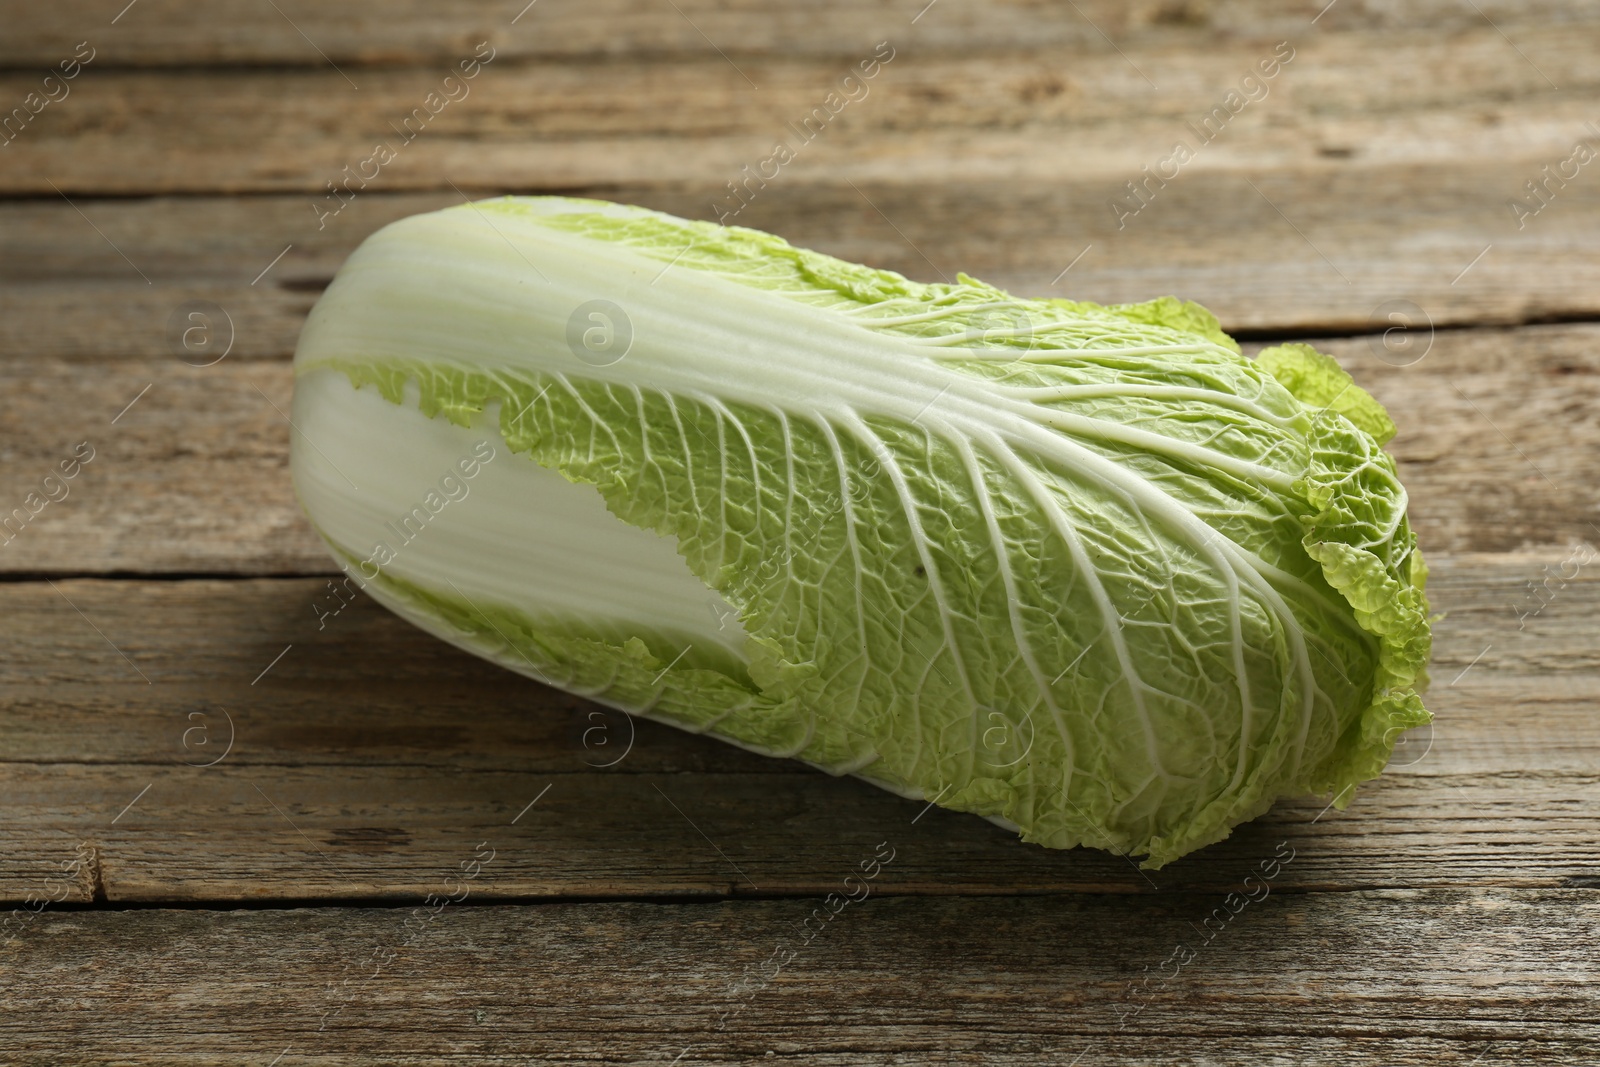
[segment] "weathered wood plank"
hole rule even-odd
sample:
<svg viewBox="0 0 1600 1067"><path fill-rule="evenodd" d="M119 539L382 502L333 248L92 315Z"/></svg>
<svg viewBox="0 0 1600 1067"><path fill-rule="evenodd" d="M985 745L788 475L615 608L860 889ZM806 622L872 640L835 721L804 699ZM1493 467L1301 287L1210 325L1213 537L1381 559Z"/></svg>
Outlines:
<svg viewBox="0 0 1600 1067"><path fill-rule="evenodd" d="M30 556L39 570L71 573L92 559L96 570L145 571L159 558L162 570L223 573L319 572L328 568L295 501L288 474L290 368L285 363L224 363L198 370L170 358L165 361L96 366L5 361L4 421L9 459L2 477L10 528L0 531L6 568L26 567ZM41 500L43 480L87 443L84 462L61 500L44 504L29 518L28 493ZM17 507L28 521L18 531Z"/></svg>
<svg viewBox="0 0 1600 1067"><path fill-rule="evenodd" d="M807 244L930 279L962 269L1020 291L1129 301L1172 290L1212 306L1231 327L1253 330L1367 329L1386 300L1411 299L1441 322L1513 322L1600 314L1600 264L1588 251L1600 226L1600 187L1580 175L1553 188L1553 202L1521 228L1507 205L1542 168L1566 160L1593 120L1595 27L1547 24L1518 35L1537 69L1488 24L1452 36L1342 33L1308 37L1261 98L1204 145L1190 129L1273 47L1269 38L1231 38L1199 50L1153 44L1129 58L1162 71L1158 89L1118 55L1033 51L1011 59L998 79L989 60L905 51L736 217ZM328 183L365 157L435 85L437 70L375 70L357 94L334 71L103 72L33 121L8 147L0 190L51 198L7 210L11 272L24 278L215 279L218 258L236 253L221 272L244 284L288 244L297 245L273 277L325 279L352 245L404 202L372 203L415 190L579 190L710 219L744 165L758 165L838 78L837 60L763 60L759 93L719 56L598 65L589 61L491 67L372 180L343 214L319 222ZM230 206L235 220L219 229L205 207L90 203L82 207L133 266L56 196L298 191L280 201ZM1169 157L1178 138L1197 151L1173 180L1146 186L1147 205L1120 220L1112 200L1137 207L1124 184ZM0 92L26 93L32 84L20 74L0 77ZM1068 281L1060 271L1089 248ZM249 241L224 236L241 225Z"/></svg>
<svg viewBox="0 0 1600 1067"><path fill-rule="evenodd" d="M631 750L628 723L615 711L590 719L594 706L495 668L416 629L362 597L320 626L312 605L329 600L324 579L143 581L0 582L0 629L8 653L0 663L3 760L40 764L199 765L227 748L226 707L236 727L228 766L399 766L436 770L569 773L618 759L614 771L754 773L797 768L640 720ZM1445 557L1434 560L1429 595L1438 613L1430 703L1440 722L1432 737L1401 754L1406 773L1470 775L1503 772L1600 774L1600 721L1592 711L1600 660L1591 622L1600 610L1600 580L1591 564L1564 581L1560 555Z"/></svg>
<svg viewBox="0 0 1600 1067"><path fill-rule="evenodd" d="M395 192L424 188L565 185L708 180L715 188L782 138L805 138L783 175L910 181L986 178L1079 180L1100 173L1118 186L1182 136L1195 148L1199 170L1249 161L1258 165L1489 161L1568 149L1592 116L1594 26L1550 26L1525 36L1523 44L1542 60L1535 69L1486 24L1447 40L1420 34L1379 35L1318 35L1281 44L1269 36L1237 38L1210 48L1080 56L1057 49L1028 49L1009 56L999 77L992 61L883 47L880 67L817 130L794 130L852 68L844 59L767 58L755 68L766 83L758 92L721 58L651 59L599 66L588 60L533 64L490 62L433 115L412 116L443 75L432 67L366 71L363 91L355 95L335 71L92 71L75 82L70 94L7 132L7 188L33 193L202 191L293 191L320 196L344 166L367 156L373 139L390 139L397 155L351 188ZM1266 58L1281 66L1242 103L1201 132L1199 123ZM35 75L0 74L3 97L20 99L37 88ZM1137 76L1138 59L1160 72L1160 86ZM696 153L676 151L673 138L694 137ZM463 177L452 171L469 145L473 155ZM1566 86L1552 94L1540 69Z"/></svg>
<svg viewBox="0 0 1600 1067"><path fill-rule="evenodd" d="M46 913L4 951L12 981L0 995L0 1039L16 1063L183 1065L249 1062L318 1063L623 1063L990 1064L1089 1063L1186 1065L1341 1063L1396 1065L1583 1062L1598 1039L1592 946L1600 893L1502 890L1271 894L1231 916L1220 893L1149 898L869 899L847 906L807 945L799 930L818 901L740 902L693 908L632 904L448 907L429 923L401 909ZM871 886L886 890L898 875L899 858Z"/></svg>
<svg viewBox="0 0 1600 1067"><path fill-rule="evenodd" d="M112 362L0 359L0 443L9 459L0 479L0 501L14 509L77 444L87 440L96 451L62 502L49 505L0 548L0 571L11 574L136 572L283 574L328 573L331 566L294 501L287 470L289 426L274 404L287 413L293 384L285 363L226 359L212 367L194 368L170 357ZM1397 334L1387 350L1381 337L1316 342L1339 357L1389 408L1402 432L1390 445L1412 497L1412 518L1429 553L1513 550L1596 539L1594 498L1583 487L1600 481L1600 328L1585 324L1506 330L1415 332L1404 349ZM1404 367L1391 365L1411 359L1430 344L1422 359Z"/></svg>
<svg viewBox="0 0 1600 1067"><path fill-rule="evenodd" d="M1158 872L1141 872L1130 860L1093 850L1053 851L1020 843L1010 832L968 815L923 809L863 783L801 772L737 775L547 774L384 767L229 767L225 762L204 772L163 766L0 764L8 811L0 848L7 857L0 898L14 904L104 898L116 903L403 899L422 897L481 841L515 843L484 895L497 898L631 898L819 895L830 890L838 870L886 839L905 844L892 891L907 894L1145 893L1158 890L1233 887L1281 842L1298 857L1281 883L1301 889L1494 885L1532 887L1600 886L1599 775L1394 775L1365 788L1351 811L1326 811L1326 799L1288 800L1223 842ZM92 878L62 867L80 849L95 856Z"/></svg>
<svg viewBox="0 0 1600 1067"><path fill-rule="evenodd" d="M1109 54L1108 34L1124 48L1162 45L1198 48L1239 38L1305 32L1319 7L1294 0L1248 0L1221 5L1085 0L1066 6L1042 0L944 0L931 10L925 0L867 4L828 0L790 10L751 1L683 0L674 9L644 0L544 0L520 16L523 4L459 0L390 0L379 13L360 3L280 0L281 14L247 0L213 0L206 19L197 20L182 0L142 0L135 14L99 0L67 0L10 11L7 36L0 43L0 68L53 65L87 35L108 49L106 63L138 65L302 65L448 62L486 36L508 56L540 58L653 54L734 55L847 53L892 31L914 36L922 48L963 53L1053 45ZM1442 35L1482 29L1486 17L1512 34L1555 22L1593 20L1600 9L1592 0L1482 0L1477 10L1443 0L1413 0L1395 5L1338 4L1315 23L1324 33L1350 29L1425 30Z"/></svg>
<svg viewBox="0 0 1600 1067"><path fill-rule="evenodd" d="M86 69L64 98L5 130L8 163L0 188L15 193L297 192L320 198L348 163L353 190L401 192L419 189L579 186L699 181L713 190L771 153L774 140L789 140L796 159L782 162L782 179L900 183L1002 179L1101 180L1111 192L1186 140L1196 155L1182 169L1282 168L1294 164L1341 168L1537 159L1545 150L1567 154L1593 118L1595 24L1550 26L1523 35L1523 50L1540 58L1534 67L1487 24L1447 39L1424 33L1245 37L1194 50L1168 48L1084 56L1060 49L1028 49L1009 56L1000 71L992 58L926 54L911 43L860 46L874 74L845 89L819 117L811 114L856 66L852 58L748 60L758 91L721 57L521 63L490 59L470 80L442 84L447 67L365 70L357 93L334 70L132 71ZM38 75L0 74L0 99L21 99L38 88ZM395 155L357 171L379 140ZM1138 76L1139 65L1157 72L1160 84ZM1540 72L1564 86L1554 93Z"/></svg>
<svg viewBox="0 0 1600 1067"><path fill-rule="evenodd" d="M614 762L617 771L755 773L794 767L640 720L635 729L620 716L496 669L404 623L363 597L319 627L312 605L329 600L324 579L280 581L110 582L87 580L0 583L8 655L0 665L6 760L34 763L202 765L227 747L226 707L239 741L228 757L230 766L378 766L563 773ZM1438 622L1430 702L1441 723L1398 759L1409 774L1600 773L1600 725L1592 714L1600 656L1589 625L1600 601L1592 566L1569 582L1561 578L1561 556L1447 557L1435 560L1430 589ZM336 720L326 710L335 696L341 701Z"/></svg>
<svg viewBox="0 0 1600 1067"><path fill-rule="evenodd" d="M194 322L185 315L203 303L220 308L217 352L225 348L227 334L232 333L231 360L282 359L292 354L302 325L318 293L296 292L265 281L252 288L244 278L238 285L198 282L146 286L135 278L133 286L99 279L74 283L23 285L6 282L0 290L0 361L97 360L136 357L160 360L183 357L198 365L207 359L183 347L184 330ZM191 334L193 345L203 348L206 339Z"/></svg>
<svg viewBox="0 0 1600 1067"><path fill-rule="evenodd" d="M864 178L854 186L796 180L755 199L736 221L782 235L796 244L932 281L963 271L1024 295L1132 302L1172 293L1206 304L1230 330L1256 333L1372 332L1390 326L1383 307L1394 300L1418 304L1437 326L1600 317L1600 264L1588 251L1600 243L1600 184L1570 187L1520 233L1504 203L1542 164L1529 161L1370 168L1335 166L1185 174L1121 232L1107 206L1122 178L880 184ZM295 316L364 237L395 218L461 202L452 193L359 196L319 234L311 197L77 202L90 224L66 203L43 201L0 205L0 275L12 282L1 302L0 351L10 356L53 354L69 356L166 352L167 316L186 299L212 299L236 315L266 317L262 328L235 317L245 351L292 349ZM578 193L710 218L718 181L676 190L638 185L576 188Z"/></svg>
<svg viewBox="0 0 1600 1067"><path fill-rule="evenodd" d="M358 196L332 223L319 231L307 197L266 196L248 197L202 196L78 202L85 218L60 199L0 201L1 275L18 294L40 293L43 300L110 299L113 289L126 287L130 295L173 294L147 329L165 353L160 328L172 304L191 297L212 298L231 305L220 293L231 292L260 299L295 297L307 307L348 255L368 235L396 219L461 203L462 197L449 190L444 192ZM26 311L21 295L11 305L15 313Z"/></svg>
<svg viewBox="0 0 1600 1067"><path fill-rule="evenodd" d="M567 773L608 764L627 772L793 773L799 765L765 758L645 720L634 720L487 664L401 621L365 596L330 615L331 594L323 578L280 581L240 580L0 583L0 612L8 655L0 663L1 762L199 766L226 754L229 766L406 766L438 772L516 771L536 774Z"/></svg>
<svg viewBox="0 0 1600 1067"><path fill-rule="evenodd" d="M1441 559L1433 581L1440 624L1432 696L1438 726L1408 739L1389 775L1362 790L1352 810L1330 813L1320 799L1289 800L1221 845L1148 877L1113 856L1035 849L977 818L923 808L862 783L828 777L591 706L488 667L361 601L317 632L309 607L321 584L313 581L4 583L0 593L9 656L0 674L4 822L0 895L16 901L31 892L87 901L96 890L113 901L400 897L417 893L462 843L510 833L533 851L508 865L495 893L514 897L815 892L843 849L891 837L925 846L896 882L904 893L1120 890L1231 885L1241 858L1285 839L1303 855L1286 884L1311 887L1501 884L1560 886L1600 880L1600 722L1593 713L1600 666L1589 623L1600 600L1600 580L1584 571L1518 625L1529 560ZM51 876L80 843L97 855L98 875L76 881Z"/></svg>

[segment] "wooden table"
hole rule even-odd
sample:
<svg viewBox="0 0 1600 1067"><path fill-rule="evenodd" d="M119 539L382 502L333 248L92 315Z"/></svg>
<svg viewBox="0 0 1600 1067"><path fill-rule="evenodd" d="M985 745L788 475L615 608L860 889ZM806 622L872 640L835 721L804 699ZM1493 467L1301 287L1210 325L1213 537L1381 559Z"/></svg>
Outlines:
<svg viewBox="0 0 1600 1067"><path fill-rule="evenodd" d="M780 7L730 0L397 0L381 5L319 0L9 3L0 20L0 108L54 92L0 147L0 507L15 507L84 441L94 457L0 554L0 894L15 907L0 946L0 1062L23 1064L687 1063L1496 1064L1600 1062L1600 656L1593 542L1600 537L1600 163L1575 163L1575 144L1600 145L1600 2L1284 2L833 0ZM458 654L362 600L319 626L313 607L334 570L295 505L288 478L290 356L304 315L349 250L386 221L484 194L571 191L703 217L882 41L894 54L737 216L795 242L931 280L961 270L1020 292L1123 302L1172 292L1204 302L1247 341L1314 337L1391 409L1414 521L1434 567L1436 728L1406 739L1392 770L1341 813L1318 797L1286 802L1227 841L1151 875L1101 852L1047 853L983 822L591 707ZM894 850L869 899L849 906L771 978L813 908L879 846ZM459 61L493 54L409 143L398 132ZM336 216L326 188L382 142L402 147ZM1270 857L1287 857L1266 898L1235 909L1241 879ZM216 332L182 338L196 307Z"/></svg>

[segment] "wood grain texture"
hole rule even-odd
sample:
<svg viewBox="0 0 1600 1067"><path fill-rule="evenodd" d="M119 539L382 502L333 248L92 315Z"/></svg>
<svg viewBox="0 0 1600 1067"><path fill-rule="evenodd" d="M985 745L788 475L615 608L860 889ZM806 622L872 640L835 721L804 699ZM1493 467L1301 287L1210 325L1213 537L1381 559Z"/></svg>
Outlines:
<svg viewBox="0 0 1600 1067"><path fill-rule="evenodd" d="M320 627L312 605L328 599L325 579L153 581L78 579L0 582L0 624L8 654L0 663L6 760L31 764L142 765L168 768L208 762L225 746L224 707L235 717L238 740L228 766L407 767L430 771L567 773L610 762L627 748L627 726L615 712L591 720L594 706L486 664L422 632L362 597ZM1429 590L1438 621L1429 704L1438 712L1440 728L1397 760L1403 773L1490 774L1499 771L1600 774L1600 723L1589 710L1600 662L1591 622L1600 609L1600 581L1590 565L1569 582L1561 577L1564 554L1435 557ZM641 721L637 743L612 773L790 773L798 767Z"/></svg>
<svg viewBox="0 0 1600 1067"><path fill-rule="evenodd" d="M1257 175L1201 172L1185 175L1121 232L1106 205L1125 177L1077 187L1069 178L920 185L791 183L754 200L735 221L780 234L793 243L933 282L962 271L1021 294L1131 303L1173 293L1208 306L1230 331L1267 335L1381 331L1391 325L1384 306L1406 300L1437 326L1533 322L1597 317L1600 264L1590 253L1600 233L1600 184L1573 187L1519 232L1504 199L1539 172L1542 160L1404 168L1381 173L1343 166L1312 166ZM291 352L299 316L362 238L394 219L502 191L549 192L514 182L508 186L437 194L359 196L319 234L311 196L229 200L180 198L0 203L0 275L10 282L1 301L0 354L117 355L168 351L168 316L183 300L213 299L235 315L243 352ZM560 191L637 204L689 217L710 217L716 184L677 190L632 184L612 187L563 187Z"/></svg>
<svg viewBox="0 0 1600 1067"><path fill-rule="evenodd" d="M1127 302L1173 291L1211 306L1230 328L1258 331L1357 330L1386 325L1380 306L1409 299L1442 324L1585 318L1600 314L1600 183L1563 181L1537 216L1518 220L1507 204L1591 133L1600 29L1552 16L1520 27L1514 45L1487 23L1450 33L1374 28L1295 36L1295 59L1207 144L1190 131L1275 45L1277 37L1225 34L1201 49L1153 42L1091 52L1042 45L1009 58L998 78L991 59L906 48L814 139L802 143L789 128L824 98L847 66L838 58L761 58L759 92L721 55L653 56L618 65L581 58L491 65L413 141L401 144L395 127L439 82L437 68L369 69L358 93L335 70L90 70L7 146L0 191L40 198L5 207L8 273L32 282L93 277L140 287L235 278L241 288L289 244L273 281L324 282L351 247L388 219L476 194L562 191L635 202L696 218L715 218L730 182L788 137L799 153L736 219L842 256L931 280L963 270L1019 292ZM398 155L334 218L326 187L386 138ZM1170 182L1146 186L1149 203L1129 217L1112 209L1182 139L1197 153ZM48 335L59 295L48 291L28 334ZM21 99L36 77L0 74L0 93ZM177 200L96 201L181 193ZM129 317L146 301L124 290ZM1088 249L1068 279L1061 270ZM218 191L252 199L216 201Z"/></svg>
<svg viewBox="0 0 1600 1067"><path fill-rule="evenodd" d="M1247 0L1226 4L1140 0L1079 0L1067 6L1044 0L939 0L936 9L925 0L861 3L825 0L790 9L750 0L683 0L667 7L647 0L539 0L537 6L476 0L391 0L379 12L347 0L277 0L277 10L245 0L212 0L201 19L181 0L140 0L136 15L104 0L65 0L9 11L9 32L0 44L0 66L27 69L53 64L87 36L110 48L108 63L143 66L260 65L326 67L330 61L371 66L448 61L487 35L508 55L524 58L699 56L837 55L899 29L932 51L1005 53L1046 44L1108 55L1120 46L1202 49L1243 36L1304 32L1322 5L1289 0ZM1593 0L1485 0L1469 6L1438 0L1380 4L1341 3L1314 24L1323 31L1430 31L1440 36L1484 28L1486 18L1513 33L1553 24L1580 24L1600 13Z"/></svg>
<svg viewBox="0 0 1600 1067"><path fill-rule="evenodd" d="M7 738L0 791L7 799L0 895L90 900L96 891L111 902L402 898L419 894L462 848L482 840L520 842L489 895L517 898L819 893L842 854L890 838L918 846L899 868L896 893L1020 893L1229 887L1248 871L1251 856L1287 839L1302 855L1284 884L1302 888L1492 884L1553 887L1600 884L1600 831L1591 814L1600 796L1600 730L1590 705L1600 674L1589 622L1600 607L1600 580L1585 571L1520 620L1538 557L1439 559L1432 584L1440 624L1431 704L1439 725L1407 737L1391 771L1341 814L1314 798L1286 802L1224 843L1149 876L1101 852L1039 850L974 817L933 810L874 789L611 712L485 666L362 601L317 629L310 606L322 589L319 581L80 581L0 584L10 658L1 675L0 736ZM98 857L92 880L51 878L80 843Z"/></svg>
<svg viewBox="0 0 1600 1067"><path fill-rule="evenodd" d="M1225 906L1223 896L888 899L872 897L846 907L807 945L798 931L818 901L736 902L693 907L632 904L452 907L410 929L400 909L47 913L3 952L12 981L0 994L0 1044L25 1051L12 1062L165 1065L253 1062L438 1064L652 1063L967 1064L1111 1063L1412 1065L1583 1062L1599 1039L1592 944L1600 891L1391 891L1269 896L1202 931L1202 921ZM776 954L787 966L763 984L763 965ZM897 877L898 858L871 884L886 887ZM1169 976L1175 952L1189 965Z"/></svg>
<svg viewBox="0 0 1600 1067"><path fill-rule="evenodd" d="M1390 775L1365 788L1350 811L1327 811L1328 799L1288 800L1222 842L1158 872L1141 872L1127 859L1092 850L1052 851L1020 843L1010 832L961 813L930 811L913 825L923 807L860 783L792 770L743 775L561 774L378 767L247 768L217 766L208 774L156 766L0 766L8 801L21 812L0 833L8 864L0 899L26 908L38 901L182 902L407 901L432 892L481 841L502 850L495 881L481 892L500 900L820 896L883 840L905 845L891 893L918 895L1008 895L1079 892L1147 893L1236 887L1282 841L1298 855L1281 883L1299 890L1500 885L1555 888L1600 887L1600 838L1592 814L1600 795L1600 776L1527 774L1504 769L1492 775ZM63 865L80 848L93 854L97 873L87 880Z"/></svg>
<svg viewBox="0 0 1600 1067"><path fill-rule="evenodd" d="M166 573L327 574L333 569L294 500L287 471L291 369L283 362L228 358L211 367L193 368L170 356L107 362L0 359L0 443L9 459L0 476L0 503L14 509L75 445L87 440L97 451L61 503L49 505L0 548L0 574ZM1413 500L1411 514L1426 552L1505 551L1592 541L1600 537L1594 487L1600 478L1600 329L1590 324L1499 330L1418 330L1405 334L1316 342L1343 360L1356 378L1388 406L1402 432L1390 445Z"/></svg>
<svg viewBox="0 0 1600 1067"><path fill-rule="evenodd" d="M363 597L320 627L312 605L328 597L324 579L150 581L77 579L0 583L8 655L0 667L6 698L6 758L43 763L202 763L201 749L184 744L189 714L233 706L240 719L241 744L229 763L376 765L563 773L606 760L580 743L591 705L496 669L410 626ZM1569 582L1560 578L1562 555L1435 557L1429 589L1438 622L1432 700L1446 723L1424 767L1459 774L1492 772L1497 767L1582 774L1600 771L1600 724L1584 718L1580 697L1600 663L1589 622L1600 608L1600 583L1590 565ZM717 744L712 762L670 743L687 735L641 723L641 743L619 770L748 772L781 765ZM1509 695L1519 689L1538 714L1508 717ZM329 695L343 699L337 723L325 717ZM613 747L625 743L620 724L610 721Z"/></svg>
<svg viewBox="0 0 1600 1067"><path fill-rule="evenodd" d="M505 186L595 186L648 180L658 186L699 180L714 191L787 137L797 157L779 180L899 183L1042 178L1082 182L1098 178L1114 190L1187 138L1198 170L1276 169L1318 163L1334 169L1534 159L1544 150L1567 153L1593 117L1595 25L1552 25L1520 33L1523 56L1487 23L1445 39L1426 33L1248 35L1200 49L1143 48L1087 55L1058 47L1013 52L998 71L993 57L931 54L912 41L863 42L853 54L817 59L776 55L748 61L746 74L718 55L599 64L591 60L520 62L493 55L470 80L442 85L450 65L364 70L358 91L333 70L146 71L85 69L64 97L8 133L5 191L16 193L300 192L319 197L381 139L396 151L352 188L395 192ZM0 74L0 99L21 99L39 86L38 74ZM794 129L833 91L848 92L806 130ZM1199 124L1232 90L1242 98L1203 132ZM840 89L859 61L876 58L874 75ZM431 91L439 95L421 116L414 114ZM168 131L160 140L140 135L149 127ZM682 152L679 138L693 138L697 151ZM1257 69L1274 58L1270 79Z"/></svg>

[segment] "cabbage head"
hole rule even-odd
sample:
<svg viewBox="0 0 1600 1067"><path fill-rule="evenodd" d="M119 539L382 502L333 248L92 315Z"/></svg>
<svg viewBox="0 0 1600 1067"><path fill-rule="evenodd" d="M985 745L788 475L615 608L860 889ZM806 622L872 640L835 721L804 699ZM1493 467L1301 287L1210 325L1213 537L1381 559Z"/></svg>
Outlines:
<svg viewBox="0 0 1600 1067"><path fill-rule="evenodd" d="M491 200L404 219L371 236L350 258L310 315L295 358L293 477L305 511L355 585L413 623L488 660L592 700L993 820L1046 847L1089 845L1163 864L1222 837L1283 795L1323 793L1347 804L1355 785L1380 773L1401 731L1429 720L1420 700L1430 640L1424 566L1406 517L1407 497L1382 446L1396 431L1386 412L1329 357L1295 343L1246 358L1205 309L1170 298L1119 306L1016 297L967 276L933 285L793 247L775 236L596 201L546 197Z"/></svg>

